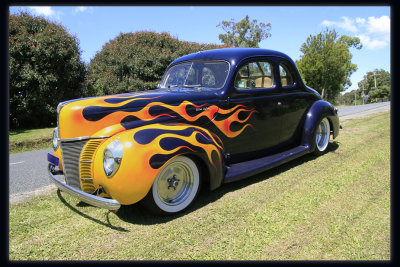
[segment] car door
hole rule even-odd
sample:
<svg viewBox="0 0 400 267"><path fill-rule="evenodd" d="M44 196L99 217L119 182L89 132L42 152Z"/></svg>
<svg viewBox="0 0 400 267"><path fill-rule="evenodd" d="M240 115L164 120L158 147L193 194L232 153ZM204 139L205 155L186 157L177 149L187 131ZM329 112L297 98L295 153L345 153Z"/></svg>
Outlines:
<svg viewBox="0 0 400 267"><path fill-rule="evenodd" d="M232 163L256 158L266 154L273 150L280 143L281 121L281 115L280 108L282 95L277 85L275 77L277 73L273 58L258 58L243 62L238 66L229 96L229 108L237 112L237 122L233 122L230 126L231 130L241 134L227 140L227 151L229 155L228 162Z"/></svg>
<svg viewBox="0 0 400 267"><path fill-rule="evenodd" d="M279 62L279 68L278 87L280 87L281 91L284 96L281 100L281 110L282 126L280 136L280 143L295 146L300 143L301 135L301 131L303 126L307 111L310 106L315 100L315 96L303 88L303 84L299 81L302 79L298 76L292 63L282 58Z"/></svg>

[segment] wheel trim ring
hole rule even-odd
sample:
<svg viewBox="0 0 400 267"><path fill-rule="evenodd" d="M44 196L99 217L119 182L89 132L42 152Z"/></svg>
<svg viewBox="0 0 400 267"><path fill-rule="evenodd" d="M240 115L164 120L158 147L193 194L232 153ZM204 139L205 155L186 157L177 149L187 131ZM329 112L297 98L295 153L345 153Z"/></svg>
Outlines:
<svg viewBox="0 0 400 267"><path fill-rule="evenodd" d="M324 151L326 148L329 142L330 130L330 126L328 121L325 117L319 124L317 128L316 137L316 144L319 151Z"/></svg>

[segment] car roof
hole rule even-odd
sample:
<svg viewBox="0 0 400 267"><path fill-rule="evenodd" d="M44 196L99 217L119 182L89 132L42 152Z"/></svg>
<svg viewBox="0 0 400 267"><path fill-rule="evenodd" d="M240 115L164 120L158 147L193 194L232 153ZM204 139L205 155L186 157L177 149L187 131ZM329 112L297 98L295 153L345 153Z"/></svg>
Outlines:
<svg viewBox="0 0 400 267"><path fill-rule="evenodd" d="M224 48L220 49L217 49L201 51L183 56L173 61L170 65L172 65L182 61L195 60L209 59L216 60L225 60L232 63L237 63L246 58L257 56L278 56L283 57L291 61L292 61L287 55L281 52L277 51L259 48Z"/></svg>

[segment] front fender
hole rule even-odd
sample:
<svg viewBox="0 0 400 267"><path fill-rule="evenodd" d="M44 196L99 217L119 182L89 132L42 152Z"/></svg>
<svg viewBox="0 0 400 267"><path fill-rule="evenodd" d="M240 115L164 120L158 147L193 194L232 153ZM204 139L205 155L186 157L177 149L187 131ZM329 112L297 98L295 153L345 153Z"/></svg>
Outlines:
<svg viewBox="0 0 400 267"><path fill-rule="evenodd" d="M339 132L339 119L336 111L332 104L328 102L321 100L317 100L319 101L314 102L308 111L306 115L302 136L302 145L310 147L310 151L314 151L315 145L312 139L313 139L316 127L320 121L323 117L327 117L330 123L332 132L333 134L333 138L336 138Z"/></svg>
<svg viewBox="0 0 400 267"><path fill-rule="evenodd" d="M200 127L184 124L153 124L117 133L104 142L97 150L94 160L94 178L93 182L96 188L101 185L109 196L123 204L127 205L135 203L144 198L150 189L158 173L167 162L176 156L184 154L203 160L209 169L210 179L210 183L217 183L222 181L222 145L220 141L207 130ZM123 146L123 154L120 166L118 170L113 177L109 178L106 176L103 168L103 154L106 147L114 140L119 140Z"/></svg>

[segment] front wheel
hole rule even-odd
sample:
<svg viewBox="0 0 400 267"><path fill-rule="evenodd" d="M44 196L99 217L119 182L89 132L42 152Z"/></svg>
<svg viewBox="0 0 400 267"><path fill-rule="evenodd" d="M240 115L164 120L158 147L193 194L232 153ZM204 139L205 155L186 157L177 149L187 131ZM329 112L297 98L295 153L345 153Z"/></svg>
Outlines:
<svg viewBox="0 0 400 267"><path fill-rule="evenodd" d="M193 202L200 190L200 178L199 171L195 162L191 159L185 156L178 156L167 163L158 174L153 184L151 189L143 201L144 206L153 213L164 215L171 215L182 211L188 207Z"/></svg>
<svg viewBox="0 0 400 267"><path fill-rule="evenodd" d="M329 143L330 133L330 125L328 120L326 117L321 120L317 126L313 139L315 143L315 148L314 153L315 155L319 155L323 154L326 150Z"/></svg>

